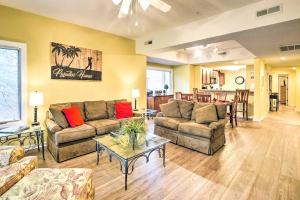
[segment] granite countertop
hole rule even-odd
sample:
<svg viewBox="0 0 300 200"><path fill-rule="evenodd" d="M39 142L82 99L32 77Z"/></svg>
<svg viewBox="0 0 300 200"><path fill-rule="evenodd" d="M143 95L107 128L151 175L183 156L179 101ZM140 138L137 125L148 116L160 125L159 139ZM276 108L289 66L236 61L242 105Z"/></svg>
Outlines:
<svg viewBox="0 0 300 200"><path fill-rule="evenodd" d="M223 92L230 93L234 93L237 91L235 90L227 90L213 89L201 89L198 91L207 92ZM253 93L255 92L250 90L250 94L255 94Z"/></svg>

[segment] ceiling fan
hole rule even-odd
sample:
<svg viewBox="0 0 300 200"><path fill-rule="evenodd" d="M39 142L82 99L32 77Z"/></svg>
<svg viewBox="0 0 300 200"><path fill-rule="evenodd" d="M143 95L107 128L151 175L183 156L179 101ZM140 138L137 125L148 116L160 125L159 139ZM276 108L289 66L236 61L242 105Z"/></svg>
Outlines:
<svg viewBox="0 0 300 200"><path fill-rule="evenodd" d="M138 5L140 5L143 10L146 11L149 7L150 5L160 10L165 13L171 10L171 6L161 0L112 0L115 5L119 5L121 2L121 6L118 17L121 18L127 16L129 13L129 11L133 12L135 7Z"/></svg>

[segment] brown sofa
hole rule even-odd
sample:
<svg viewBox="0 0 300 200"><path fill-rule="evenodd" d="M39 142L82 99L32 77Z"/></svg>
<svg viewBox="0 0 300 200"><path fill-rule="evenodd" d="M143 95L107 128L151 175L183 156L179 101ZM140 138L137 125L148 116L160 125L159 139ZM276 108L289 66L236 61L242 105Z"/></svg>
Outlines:
<svg viewBox="0 0 300 200"><path fill-rule="evenodd" d="M196 113L199 108L202 108L210 104L205 103L195 103L186 101L178 100L173 100L173 107L168 106L169 111L163 108L165 104L161 105L162 112L158 113L154 120L155 128L154 133L163 137L170 139L172 143L192 149L208 155L212 155L218 150L225 144L225 126L228 121L226 118L226 104L212 104L215 106L217 118L214 122L208 123L196 123ZM206 113L203 115L209 115L212 113ZM168 113L166 117L166 113Z"/></svg>
<svg viewBox="0 0 300 200"><path fill-rule="evenodd" d="M55 104L51 104L49 109L50 111L45 123L48 131L47 144L48 149L53 156L56 161L60 162L89 153L94 152L96 144L93 138L97 136L106 134L118 129L124 121L129 120L129 119L123 119L119 120L114 118L114 106L115 102L122 101L127 101L125 100L114 100L110 101L96 101L76 102ZM54 112L60 111L64 108L69 107L75 105L80 108L80 112L82 116L85 121L85 124L74 128L69 127L63 120L58 117L61 117ZM130 119L140 119L139 117L134 117ZM59 114L61 115L61 111Z"/></svg>

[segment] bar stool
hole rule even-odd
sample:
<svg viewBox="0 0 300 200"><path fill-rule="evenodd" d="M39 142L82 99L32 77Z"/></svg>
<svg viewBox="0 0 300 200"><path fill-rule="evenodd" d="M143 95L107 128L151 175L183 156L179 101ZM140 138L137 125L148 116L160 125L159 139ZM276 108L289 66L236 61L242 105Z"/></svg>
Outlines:
<svg viewBox="0 0 300 200"><path fill-rule="evenodd" d="M215 92L214 95L214 101L219 102L226 102L227 94L226 92Z"/></svg>
<svg viewBox="0 0 300 200"><path fill-rule="evenodd" d="M250 91L249 89L245 90L243 90L237 89L236 91L236 95L238 99L238 104L242 104L243 108L242 111L238 111L237 109L237 112L243 112L243 117L244 119L246 115L246 119L248 120L248 100Z"/></svg>

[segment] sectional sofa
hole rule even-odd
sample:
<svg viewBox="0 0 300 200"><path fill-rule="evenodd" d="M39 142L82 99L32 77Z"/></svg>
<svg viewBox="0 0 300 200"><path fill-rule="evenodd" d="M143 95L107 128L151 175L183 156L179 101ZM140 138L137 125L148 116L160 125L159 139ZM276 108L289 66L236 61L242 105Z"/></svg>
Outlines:
<svg viewBox="0 0 300 200"><path fill-rule="evenodd" d="M61 162L75 157L94 152L96 144L93 138L97 136L109 133L120 128L121 124L128 120L140 120L140 117L135 117L128 119L115 119L114 107L116 102L126 101L126 99L120 99L122 100L101 101L71 102L67 103L51 104L49 110L50 111L45 122L48 131L47 146L49 151L57 162ZM61 111L63 109L72 106L76 106L80 109L80 113L85 122L83 125L73 128L69 127Z"/></svg>
<svg viewBox="0 0 300 200"><path fill-rule="evenodd" d="M227 109L225 104L194 103L189 101L178 100L174 100L166 104L162 104L161 107L162 112L158 113L154 120L155 127L154 129L154 133L163 137L170 139L172 143L192 149L200 152L205 154L212 155L218 150L225 144L225 126L228 121L226 118L227 113ZM214 119L211 121L201 122L201 118L210 118ZM200 114L197 110L202 108L204 109ZM205 108L210 105L210 110ZM196 117L200 118L197 122Z"/></svg>

